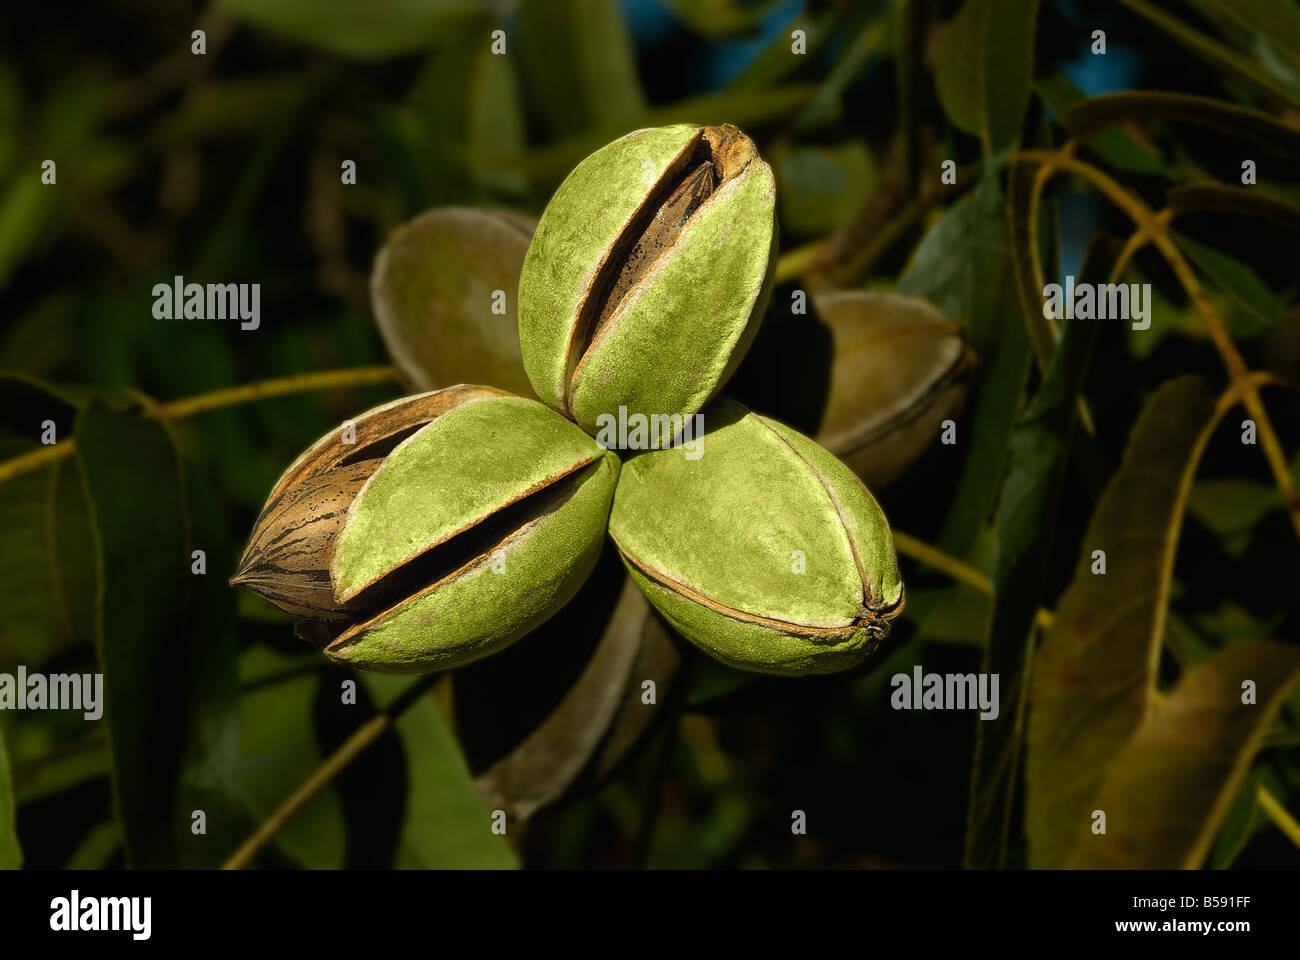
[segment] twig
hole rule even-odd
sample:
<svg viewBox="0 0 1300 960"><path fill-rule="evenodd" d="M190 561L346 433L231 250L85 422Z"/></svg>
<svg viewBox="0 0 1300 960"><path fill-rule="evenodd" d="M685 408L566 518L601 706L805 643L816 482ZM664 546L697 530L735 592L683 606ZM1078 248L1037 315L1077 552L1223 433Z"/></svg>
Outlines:
<svg viewBox="0 0 1300 960"><path fill-rule="evenodd" d="M888 250L917 223L935 203L962 191L970 182L970 176L964 173L958 175L957 182L932 189L903 209L874 233L874 239L850 262L833 268L829 274L831 280L842 286L851 286L861 279ZM775 282L779 284L811 272L823 254L827 244L836 242L833 236L800 246L780 256L775 267Z"/></svg>
<svg viewBox="0 0 1300 960"><path fill-rule="evenodd" d="M1145 227L1139 226L1126 242L1112 269L1111 282L1117 282L1127 268L1133 257L1151 241L1151 236ZM1173 209L1166 208L1155 215L1155 221L1165 228L1173 221L1174 213Z"/></svg>
<svg viewBox="0 0 1300 960"><path fill-rule="evenodd" d="M1262 783L1257 788L1256 800L1258 805L1273 822L1296 847L1300 849L1300 824L1294 819L1286 808ZM1153 692L1153 704L1158 707L1167 699L1159 690Z"/></svg>
<svg viewBox="0 0 1300 960"><path fill-rule="evenodd" d="M908 534L894 529L893 534L895 546L898 551L928 566L947 574L954 579L974 587L987 595L993 596L993 588L990 578L980 570ZM1036 613L1035 621L1040 628L1045 629L1051 626L1054 616L1051 611L1039 607Z"/></svg>
<svg viewBox="0 0 1300 960"><path fill-rule="evenodd" d="M1300 538L1300 503L1285 454L1245 362L1196 275L1171 237L1166 227L1141 200L1129 193L1112 178L1096 167L1054 151L1023 151L1012 155L1013 159L1045 164L1083 179L1105 195L1151 237L1203 318L1231 381L1241 386L1241 400L1256 425L1265 456L1287 509L1296 534Z"/></svg>
<svg viewBox="0 0 1300 960"><path fill-rule="evenodd" d="M196 25L205 32L207 54L203 56L192 56L188 33L178 47L138 76L133 77L108 92L106 109L110 118L117 120L143 112L156 104L174 89L194 82L206 74L218 59L217 54L229 39L236 26L236 18L214 3L209 3Z"/></svg>
<svg viewBox="0 0 1300 960"><path fill-rule="evenodd" d="M820 248L823 241L816 241L779 255L775 269L775 283L780 284L804 274L816 259Z"/></svg>
<svg viewBox="0 0 1300 960"><path fill-rule="evenodd" d="M1035 289L1046 290L1045 272L1040 257L1039 228L1039 214L1042 196L1052 169L1051 165L1040 165L1031 187L1027 212L1027 243ZM1043 316L1042 325L1038 325L1039 313L1033 311L1028 303L1022 303L1039 372L1045 374L1059 333L1054 319ZM1076 410L1081 425L1089 436L1095 436L1096 428L1086 398L1080 395L1076 401ZM1078 142L1071 138L1057 149L1064 156L1073 156ZM1014 162L1009 186L1014 203L1015 196Z"/></svg>
<svg viewBox="0 0 1300 960"><path fill-rule="evenodd" d="M292 793L222 865L223 870L242 869L311 799L353 760L391 726L393 722L430 690L439 678L440 674L432 674L415 681L385 709L357 730Z"/></svg>
<svg viewBox="0 0 1300 960"><path fill-rule="evenodd" d="M1298 849L1300 847L1300 824L1294 819L1286 808L1262 785L1258 785L1257 798L1258 804L1270 818Z"/></svg>
<svg viewBox="0 0 1300 960"><path fill-rule="evenodd" d="M356 368L297 375L252 383L186 398L157 406L157 412L164 420L173 421L217 409L295 393L387 382L400 382L397 370L390 366ZM70 455L75 448L75 437L41 448L0 463L0 483L36 469Z"/></svg>
<svg viewBox="0 0 1300 960"><path fill-rule="evenodd" d="M871 241L853 260L834 269L830 277L841 286L851 286L860 282L891 247L910 230L919 223L926 213L937 203L964 191L972 181L970 174L964 171L959 173L954 184L945 184L927 191L882 226Z"/></svg>

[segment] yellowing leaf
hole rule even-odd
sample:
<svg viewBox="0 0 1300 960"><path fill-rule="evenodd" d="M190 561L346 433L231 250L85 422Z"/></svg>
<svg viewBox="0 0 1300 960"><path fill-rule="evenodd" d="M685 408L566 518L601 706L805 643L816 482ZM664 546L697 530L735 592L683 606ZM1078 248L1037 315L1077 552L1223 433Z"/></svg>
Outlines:
<svg viewBox="0 0 1300 960"><path fill-rule="evenodd" d="M1091 806L1106 814L1106 834L1094 834L1083 828L1068 867L1195 869L1202 864L1252 758L1275 715L1300 674L1300 646L1267 640L1229 645L1182 677L1166 702L1147 718L1114 760ZM1249 698L1244 688L1249 682L1254 688Z"/></svg>
<svg viewBox="0 0 1300 960"><path fill-rule="evenodd" d="M1185 376L1166 383L1153 395L1133 429L1124 459L1096 507L1082 542L1079 564L1034 661L1027 744L1026 825L1032 867L1059 866L1067 857L1111 760L1151 711L1157 657L1162 638L1178 534L1194 470L1214 422L1215 400L1199 377ZM1104 552L1105 574L1096 573L1096 551Z"/></svg>
<svg viewBox="0 0 1300 960"><path fill-rule="evenodd" d="M959 129L981 137L987 149L997 153L1012 145L1018 135L1029 100L1033 75L1034 34L1039 0L966 0L944 34L935 78L939 97L948 116Z"/></svg>

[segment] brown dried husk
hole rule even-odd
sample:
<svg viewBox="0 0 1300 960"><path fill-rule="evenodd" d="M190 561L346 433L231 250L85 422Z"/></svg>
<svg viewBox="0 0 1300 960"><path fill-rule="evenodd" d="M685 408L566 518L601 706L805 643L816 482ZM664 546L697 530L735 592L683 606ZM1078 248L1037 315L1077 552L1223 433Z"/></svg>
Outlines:
<svg viewBox="0 0 1300 960"><path fill-rule="evenodd" d="M248 587L288 613L316 622L306 628L310 634L338 632L339 624L369 611L364 603L343 605L336 602L329 571L333 547L351 504L365 483L398 444L454 407L478 399L508 395L492 387L461 385L436 392L403 398L370 410L355 419L344 443L345 430L337 428L317 441L288 468L272 490L255 526L231 584Z"/></svg>
<svg viewBox="0 0 1300 960"><path fill-rule="evenodd" d="M913 297L866 291L844 291L815 297L815 306L820 319L830 329L833 347L829 394L816 439L850 466L871 487L883 486L898 478L928 449L937 444L943 420L956 417L964 405L975 368L975 356L963 340L957 326L929 302Z"/></svg>
<svg viewBox="0 0 1300 960"><path fill-rule="evenodd" d="M349 615L335 600L329 570L333 544L344 522L350 504L383 460L375 458L331 470L288 488L269 502L250 539L241 568L231 582L255 591L285 611L296 616L342 621Z"/></svg>

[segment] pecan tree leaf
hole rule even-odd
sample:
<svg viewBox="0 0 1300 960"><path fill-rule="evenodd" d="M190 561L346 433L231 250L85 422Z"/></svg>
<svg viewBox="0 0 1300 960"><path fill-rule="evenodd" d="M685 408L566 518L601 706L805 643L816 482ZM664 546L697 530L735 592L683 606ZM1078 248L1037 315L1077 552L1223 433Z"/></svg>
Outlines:
<svg viewBox="0 0 1300 960"><path fill-rule="evenodd" d="M22 858L15 827L15 806L7 752L2 731L0 734L0 869L16 869L21 866Z"/></svg>
<svg viewBox="0 0 1300 960"><path fill-rule="evenodd" d="M1158 655L1163 635L1178 535L1194 471L1217 417L1214 398L1201 378L1186 375L1165 383L1146 405L1131 434L1124 459L1101 497L1083 539L1076 571L1034 660L1027 742L1026 777L1026 824L1031 866L1058 866L1066 859L1111 761L1151 712Z"/></svg>
<svg viewBox="0 0 1300 960"><path fill-rule="evenodd" d="M240 698L240 756L236 787L240 800L254 822L262 822L316 770L325 758L315 728L314 707L321 695L322 679L311 667L315 665L315 653L293 658L258 644L242 654L239 663L243 692ZM277 852L292 862L310 869L340 869L346 864L347 826L336 783L324 785L276 834L273 842Z"/></svg>
<svg viewBox="0 0 1300 960"><path fill-rule="evenodd" d="M425 695L396 720L394 728L405 755L407 782L405 809L398 839L396 867L418 869L511 869L519 864L506 836L493 833L491 811L476 791L464 757L450 727L432 696ZM413 683L410 677L368 673L361 676L380 709L402 694Z"/></svg>
<svg viewBox="0 0 1300 960"><path fill-rule="evenodd" d="M1197 182L1173 187L1167 193L1167 205L1178 214L1209 212L1241 214L1266 220L1300 234L1300 203L1251 188L1210 182Z"/></svg>
<svg viewBox="0 0 1300 960"><path fill-rule="evenodd" d="M1090 320L1069 321L1052 357L1035 400L1017 421L1011 437L1008 471L999 500L996 555L992 580L994 596L982 671L1001 677L1001 709L995 718L977 721L965 859L968 866L1003 866L1006 862L1013 806L1019 792L1027 681L1031 668L1034 624L1052 543L1067 452L1077 403L1100 325Z"/></svg>
<svg viewBox="0 0 1300 960"><path fill-rule="evenodd" d="M982 364L976 395L959 422L959 449L966 452L959 483L937 545L957 557L967 558L996 503L1013 425L1021 406L1031 360L1031 346L1016 298L1008 243L1003 194L996 165L987 165L971 194L954 204L923 238L906 273L899 279L898 292L928 298L949 316L963 320L966 338Z"/></svg>
<svg viewBox="0 0 1300 960"><path fill-rule="evenodd" d="M982 138L988 150L999 152L1012 145L1018 135L1030 97L1038 0L967 0L947 27L942 41L935 78L939 98L949 118L958 128Z"/></svg>
<svg viewBox="0 0 1300 960"><path fill-rule="evenodd" d="M76 428L77 455L94 524L99 580L96 644L104 677L104 722L108 725L115 811L121 821L128 865L145 868L161 868L176 865L173 813L186 729L186 646L176 642L176 626L184 622L188 569L186 509L179 456L165 427L157 420L91 403L77 417Z"/></svg>
<svg viewBox="0 0 1300 960"><path fill-rule="evenodd" d="M95 640L104 680L103 722L107 724L115 810L120 821L128 864L143 867L218 864L243 825L234 790L236 755L234 597L223 581L234 554L213 503L204 501L198 514L193 513L180 460L167 426L155 418L90 401L76 419L76 455L93 524L98 583ZM204 813L206 833L193 832L194 813Z"/></svg>
<svg viewBox="0 0 1300 960"><path fill-rule="evenodd" d="M1193 28L1177 16L1146 0L1123 0L1124 4L1159 28L1176 42L1225 75L1249 85L1272 100L1294 109L1300 108L1300 97L1272 75L1255 59L1240 53L1216 39Z"/></svg>
<svg viewBox="0 0 1300 960"><path fill-rule="evenodd" d="M0 663L18 662L37 663L70 643L89 642L93 632L96 574L88 511L75 462L56 460L40 468L4 481L4 497L0 499ZM42 435L62 442L72 436L77 407L85 399L72 392L18 373L0 373L0 456L10 457L41 449Z"/></svg>
<svg viewBox="0 0 1300 960"><path fill-rule="evenodd" d="M1300 646L1269 641L1251 641L1230 645L1183 675L1167 699L1148 716L1113 761L1091 805L1106 814L1106 834L1094 834L1085 826L1076 832L1076 844L1067 867L1197 869L1203 863L1265 733L1300 674Z"/></svg>
<svg viewBox="0 0 1300 960"><path fill-rule="evenodd" d="M377 4L358 4L343 0L221 0L222 6L260 28L339 56L363 59L383 58L413 52L433 39L448 17L473 15L477 5L471 0L390 0Z"/></svg>
<svg viewBox="0 0 1300 960"><path fill-rule="evenodd" d="M641 86L631 36L620 5L597 0L525 0L520 4L518 25L519 51L524 77L543 116L554 133L566 136L596 126L625 121L646 108L645 96Z"/></svg>
<svg viewBox="0 0 1300 960"><path fill-rule="evenodd" d="M1300 156L1300 126L1280 119L1266 112L1207 97L1162 91L1126 91L1099 95L1075 104L1066 111L1062 121L1071 135L1078 138L1088 138L1103 130L1130 122L1152 119L1211 127L1231 136L1248 139L1272 151Z"/></svg>

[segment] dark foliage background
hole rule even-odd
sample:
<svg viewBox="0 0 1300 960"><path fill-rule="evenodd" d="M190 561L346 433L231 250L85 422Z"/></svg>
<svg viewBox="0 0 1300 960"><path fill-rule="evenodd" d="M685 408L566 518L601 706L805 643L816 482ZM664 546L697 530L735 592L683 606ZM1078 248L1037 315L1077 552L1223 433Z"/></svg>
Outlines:
<svg viewBox="0 0 1300 960"><path fill-rule="evenodd" d="M194 411L156 405L285 377L390 364L369 305L370 264L392 229L433 206L485 206L538 215L563 175L591 150L634 128L671 122L734 123L753 135L778 174L782 259L766 329L733 392L811 432L827 389L817 330L789 316L792 291L866 287L928 298L960 323L981 364L954 446L934 445L902 480L877 492L900 538L909 607L878 657L853 673L791 682L736 673L673 641L683 664L633 750L593 761L559 799L496 838L470 779L550 716L590 659L620 587L613 557L561 617L503 655L444 679L307 804L252 861L262 867L942 867L1044 864L1034 844L1064 827L1025 805L1079 768L1068 752L1038 764L1012 709L1029 686L1036 609L1057 610L1094 538L1086 532L1144 413L1160 397L1150 437L1169 438L1232 383L1210 321L1156 245L1141 247L1122 277L1155 286L1151 330L1111 320L1071 326L1034 362L1035 307L1020 295L1037 259L1047 279L1108 276L1135 224L1095 183L1058 173L1031 207L1023 190L1039 166L1014 151L1054 151L1077 133L1076 157L1152 210L1175 208L1174 239L1263 395L1272 426L1244 446L1239 403L1210 432L1189 488L1171 497L1182 539L1150 545L1156 567L1174 555L1170 590L1141 607L1142 572L1116 561L1094 603L1129 625L1077 655L1080 676L1106 678L1123 663L1156 664L1140 683L1173 699L1189 671L1235 649L1237 677L1273 664L1279 712L1239 736L1208 707L1179 729L1219 771L1140 764L1156 781L1129 790L1161 798L1156 821L1193 820L1209 844L1197 854L1139 849L1130 867L1186 858L1211 866L1300 866L1300 696L1285 687L1295 665L1251 644L1300 640L1298 502L1287 504L1264 448L1273 440L1289 476L1300 476L1300 326L1295 272L1300 198L1300 11L1291 1L818 3L667 0L410 0L388 4L112 0L88 5L6 4L0 15L0 460L0 671L105 671L112 692L106 721L57 712L0 712L0 867L215 866L410 679L364 677L357 706L339 704L343 672L293 637L287 616L224 582L269 488L298 451L340 421L401 392L390 372ZM973 672L991 658L1002 672L1004 718L994 731L968 712L891 710L889 677L896 672ZM153 319L151 287L178 274L199 282L260 282L262 325ZM1196 95L1224 105L1225 117L1164 100L1070 115L1076 104L1115 90ZM1240 189L1243 159L1258 163L1258 183L1199 210L1174 188L1209 182ZM1168 481L1149 441L1131 465ZM1163 384L1198 373L1210 399ZM1051 699L1041 712L1112 708ZM57 424L59 453L39 443L44 420ZM807 812L808 835L791 835L791 811ZM508 54L489 54L494 29L506 31ZM356 161L357 184L340 184L342 161ZM957 185L939 182L945 159L956 160ZM191 30L206 31L206 54L191 54ZM201 547L208 573L192 575L188 557ZM793 29L806 31L807 54L791 54ZM57 161L57 184L40 182L45 159ZM192 810L207 812L206 834L191 832Z"/></svg>

